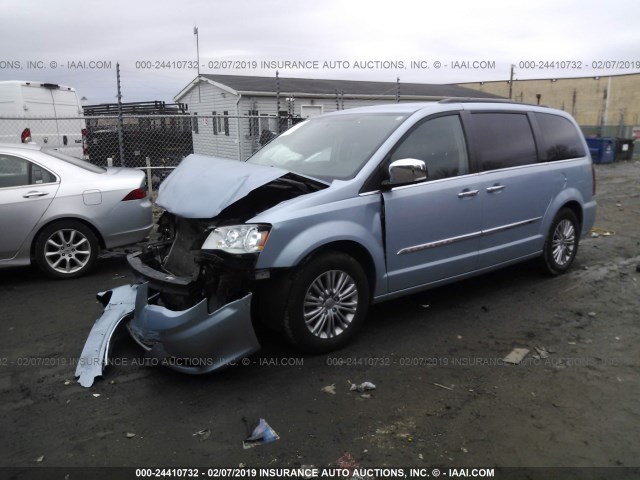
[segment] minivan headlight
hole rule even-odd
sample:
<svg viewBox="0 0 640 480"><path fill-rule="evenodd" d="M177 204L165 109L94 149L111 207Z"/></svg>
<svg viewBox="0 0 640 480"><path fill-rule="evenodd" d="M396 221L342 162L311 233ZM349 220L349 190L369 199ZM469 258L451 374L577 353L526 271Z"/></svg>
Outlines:
<svg viewBox="0 0 640 480"><path fill-rule="evenodd" d="M233 254L258 253L263 250L269 235L270 227L262 225L238 225L234 226L216 227L208 236L201 248L204 250L220 250Z"/></svg>

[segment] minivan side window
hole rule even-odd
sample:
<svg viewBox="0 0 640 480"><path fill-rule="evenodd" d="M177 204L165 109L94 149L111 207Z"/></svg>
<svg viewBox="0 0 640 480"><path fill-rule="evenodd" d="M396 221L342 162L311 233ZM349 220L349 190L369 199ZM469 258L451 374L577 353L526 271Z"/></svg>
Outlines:
<svg viewBox="0 0 640 480"><path fill-rule="evenodd" d="M523 113L472 113L475 140L477 144L479 154L480 170L485 171L512 167L538 163L537 152L532 130L527 115Z"/></svg>
<svg viewBox="0 0 640 480"><path fill-rule="evenodd" d="M545 143L547 161L556 161L582 157L586 155L582 140L580 135L572 123L566 118L556 115L536 112L535 116Z"/></svg>
<svg viewBox="0 0 640 480"><path fill-rule="evenodd" d="M434 180L468 174L468 158L464 134L458 115L449 115L427 120L412 131L396 148L390 158L389 163L395 160L410 158L424 161L427 168L427 180Z"/></svg>

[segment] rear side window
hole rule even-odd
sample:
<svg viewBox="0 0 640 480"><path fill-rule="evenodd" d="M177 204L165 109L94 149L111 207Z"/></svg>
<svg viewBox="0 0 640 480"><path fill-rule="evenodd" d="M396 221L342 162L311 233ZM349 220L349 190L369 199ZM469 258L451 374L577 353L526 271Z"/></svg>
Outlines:
<svg viewBox="0 0 640 480"><path fill-rule="evenodd" d="M476 142L479 154L480 170L485 171L512 167L537 163L537 152L530 123L526 114L514 113L474 113L472 116Z"/></svg>
<svg viewBox="0 0 640 480"><path fill-rule="evenodd" d="M535 113L536 119L540 128L545 144L546 149L545 153L547 161L556 161L581 157L586 156L581 137L572 123L567 119L557 115L541 113Z"/></svg>
<svg viewBox="0 0 640 480"><path fill-rule="evenodd" d="M21 158L0 154L0 188L24 186L36 184L53 183L57 181L57 177L47 170L37 165Z"/></svg>

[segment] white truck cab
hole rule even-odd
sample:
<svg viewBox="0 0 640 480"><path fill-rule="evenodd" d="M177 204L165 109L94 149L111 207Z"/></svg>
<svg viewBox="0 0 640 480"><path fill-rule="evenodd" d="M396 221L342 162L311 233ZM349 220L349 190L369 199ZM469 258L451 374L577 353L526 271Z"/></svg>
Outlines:
<svg viewBox="0 0 640 480"><path fill-rule="evenodd" d="M58 149L71 156L82 158L86 156L86 125L83 117L83 110L75 88L51 83L23 81L0 81L0 142L11 143L32 141L40 145Z"/></svg>

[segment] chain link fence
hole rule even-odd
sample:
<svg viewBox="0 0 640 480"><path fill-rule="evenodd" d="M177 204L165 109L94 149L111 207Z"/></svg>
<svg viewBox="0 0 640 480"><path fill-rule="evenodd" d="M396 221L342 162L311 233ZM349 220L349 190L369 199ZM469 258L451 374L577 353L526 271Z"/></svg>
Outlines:
<svg viewBox="0 0 640 480"><path fill-rule="evenodd" d="M19 143L29 137L37 144L54 148L74 157L83 158L97 165L133 167L145 170L149 186L155 191L161 182L188 154L195 153L243 161L273 138L304 119L295 116L249 115L242 116L182 114L162 115L147 114L143 115L104 115L64 118L27 117L23 118L0 117L0 143ZM583 133L588 136L632 138L632 126L618 125L614 126L582 126Z"/></svg>
<svg viewBox="0 0 640 480"><path fill-rule="evenodd" d="M303 119L294 116L281 117L258 115L235 116L231 115L158 115L147 114L143 115L106 115L65 118L25 117L0 117L0 143L20 143L28 138L40 145L57 149L71 156L85 159L99 166L122 166L146 170L149 186L155 190L159 184L187 155L194 153L221 157L236 160L244 160L277 135Z"/></svg>

